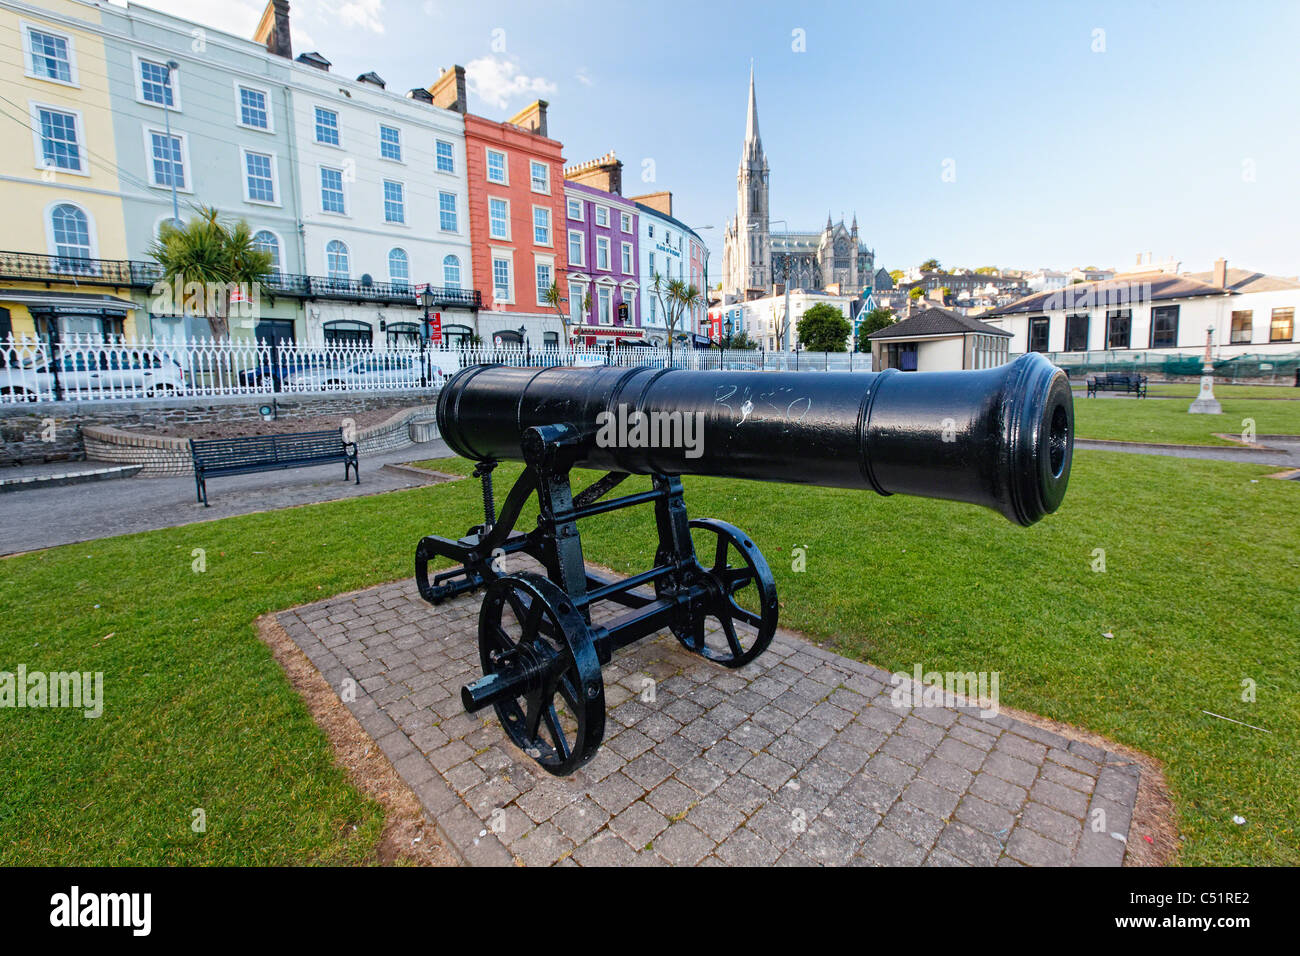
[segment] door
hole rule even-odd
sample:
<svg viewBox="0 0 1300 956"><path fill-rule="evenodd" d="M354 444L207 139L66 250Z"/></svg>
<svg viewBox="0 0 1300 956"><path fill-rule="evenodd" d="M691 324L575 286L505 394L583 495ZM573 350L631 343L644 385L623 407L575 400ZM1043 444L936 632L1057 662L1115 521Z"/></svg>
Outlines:
<svg viewBox="0 0 1300 956"><path fill-rule="evenodd" d="M902 371L916 371L918 367L918 346L914 344L906 344L899 347L899 366Z"/></svg>

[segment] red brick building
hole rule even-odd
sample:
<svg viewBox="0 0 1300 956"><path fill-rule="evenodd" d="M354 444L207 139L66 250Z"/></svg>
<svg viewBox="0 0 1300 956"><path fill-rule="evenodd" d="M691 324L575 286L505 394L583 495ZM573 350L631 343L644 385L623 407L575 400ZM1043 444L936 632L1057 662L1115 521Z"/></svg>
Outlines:
<svg viewBox="0 0 1300 956"><path fill-rule="evenodd" d="M474 287L483 292L483 309L479 317L479 333L485 345L527 343L534 347L558 343L562 327L556 311L546 304L546 290L553 282L564 291L567 268L562 144L547 135L547 102L538 100L504 123L469 114L465 115L470 235L472 250Z"/></svg>

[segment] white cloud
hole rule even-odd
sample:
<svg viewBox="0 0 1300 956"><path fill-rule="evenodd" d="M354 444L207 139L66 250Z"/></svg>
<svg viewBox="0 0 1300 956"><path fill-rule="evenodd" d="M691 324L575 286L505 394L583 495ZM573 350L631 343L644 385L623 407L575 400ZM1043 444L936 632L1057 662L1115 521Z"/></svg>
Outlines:
<svg viewBox="0 0 1300 956"><path fill-rule="evenodd" d="M593 81L588 72L586 67L581 67L575 75L575 79L584 86L592 86L594 81Z"/></svg>
<svg viewBox="0 0 1300 956"><path fill-rule="evenodd" d="M383 0L342 0L344 2L329 4L329 12L336 16L343 27L357 27L378 34L384 33L383 12Z"/></svg>
<svg viewBox="0 0 1300 956"><path fill-rule="evenodd" d="M466 66L466 77L469 90L490 105L502 109L506 108L513 99L525 96L540 96L553 94L557 88L555 84L541 77L530 77L519 72L518 64L514 60L503 57L486 56L470 61Z"/></svg>

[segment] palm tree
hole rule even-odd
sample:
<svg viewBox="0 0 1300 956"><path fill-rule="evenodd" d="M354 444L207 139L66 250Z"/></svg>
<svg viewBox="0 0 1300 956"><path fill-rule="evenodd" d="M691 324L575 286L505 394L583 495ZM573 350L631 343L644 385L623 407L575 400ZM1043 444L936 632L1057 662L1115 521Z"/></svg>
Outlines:
<svg viewBox="0 0 1300 956"><path fill-rule="evenodd" d="M271 252L256 247L248 222L241 220L229 226L221 222L216 207L195 207L196 216L179 229L170 222L162 226L159 236L150 246L149 253L162 267L165 282L183 287L197 281L205 290L203 309L214 338L225 338L229 333L229 296L233 287L260 292L261 281L270 273L272 262Z"/></svg>
<svg viewBox="0 0 1300 956"><path fill-rule="evenodd" d="M562 348L567 351L569 338L568 314L564 308L565 299L561 297L557 284L553 282L544 294L545 303L554 309L561 322L563 331L562 342Z"/></svg>
<svg viewBox="0 0 1300 956"><path fill-rule="evenodd" d="M670 362L672 357L673 342L677 325L684 313L694 310L703 300L702 294L698 288L692 284L687 284L684 280L676 279L668 282L668 293L669 303L673 308L669 315L669 340Z"/></svg>

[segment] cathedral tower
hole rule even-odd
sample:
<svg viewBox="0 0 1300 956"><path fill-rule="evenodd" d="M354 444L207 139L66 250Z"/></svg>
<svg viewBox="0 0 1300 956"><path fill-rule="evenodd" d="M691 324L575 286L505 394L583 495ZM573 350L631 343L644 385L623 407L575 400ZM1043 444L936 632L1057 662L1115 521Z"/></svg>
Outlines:
<svg viewBox="0 0 1300 956"><path fill-rule="evenodd" d="M771 262L771 239L769 229L769 169L760 138L753 69L751 64L746 132L737 177L737 215L727 227L724 248L724 291L744 298L747 289L767 289L772 281Z"/></svg>

